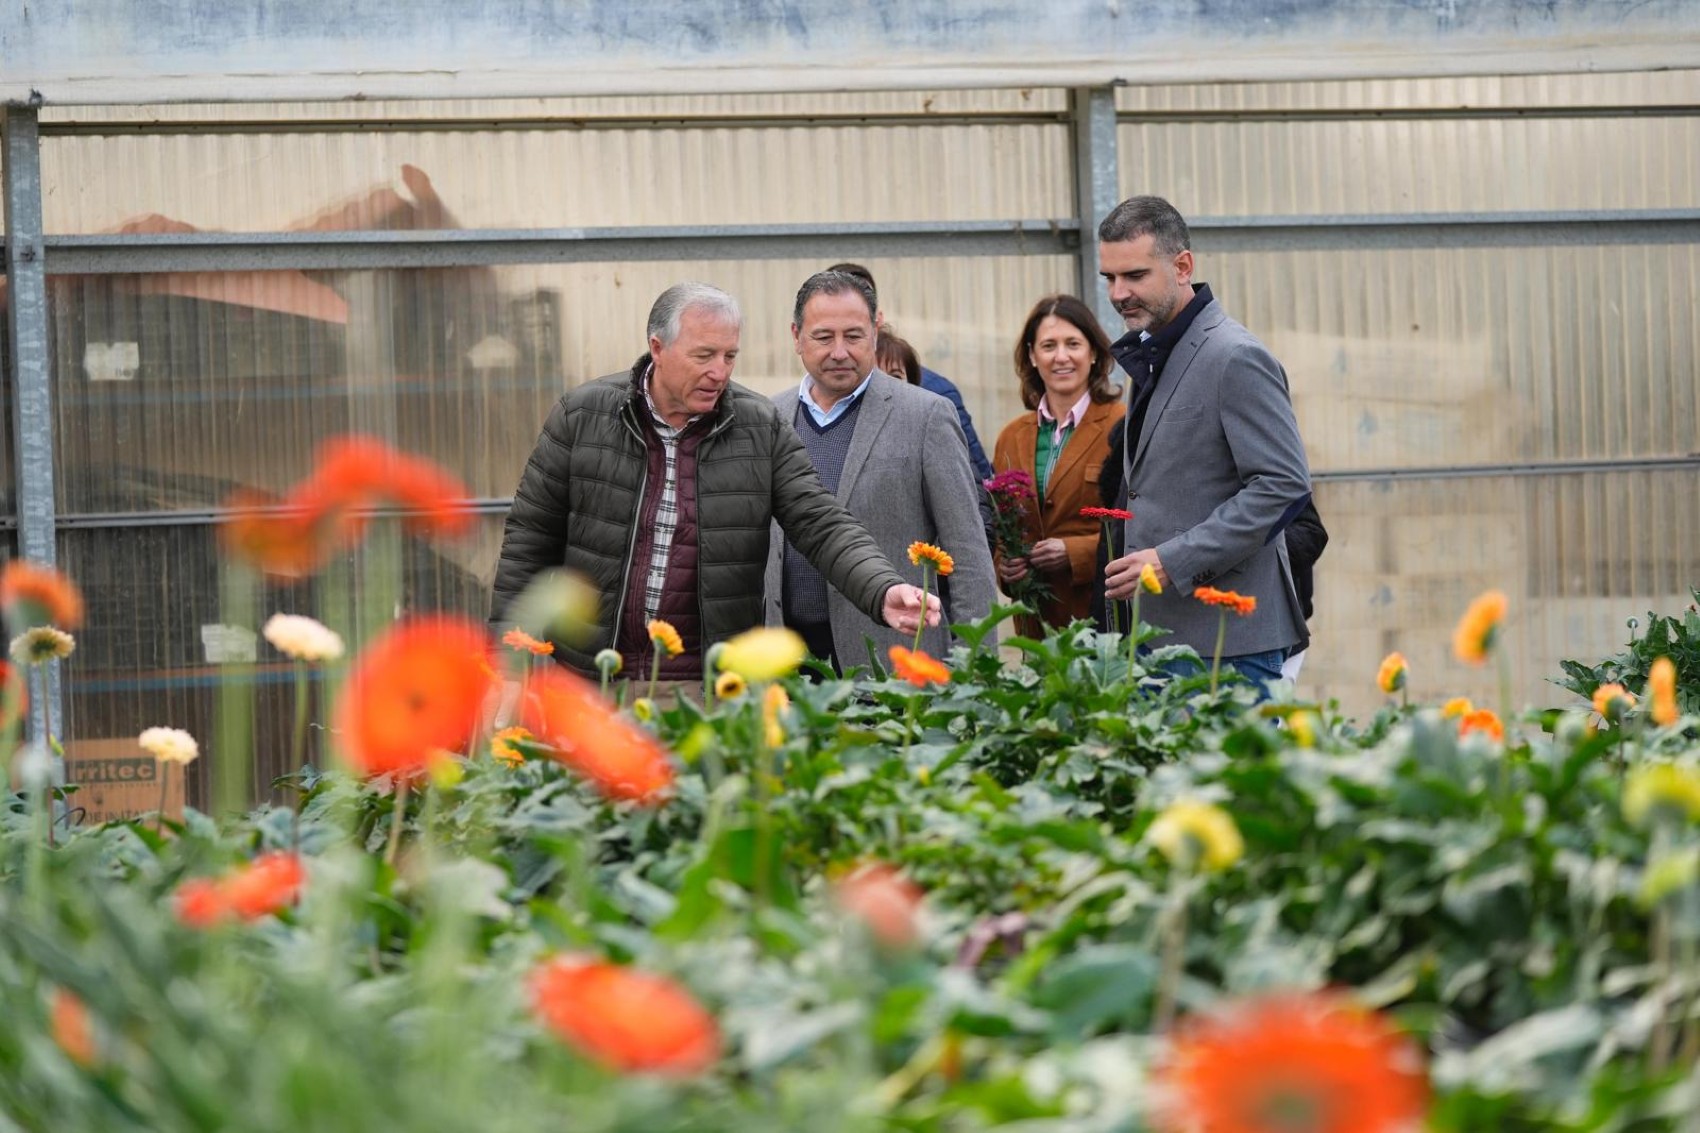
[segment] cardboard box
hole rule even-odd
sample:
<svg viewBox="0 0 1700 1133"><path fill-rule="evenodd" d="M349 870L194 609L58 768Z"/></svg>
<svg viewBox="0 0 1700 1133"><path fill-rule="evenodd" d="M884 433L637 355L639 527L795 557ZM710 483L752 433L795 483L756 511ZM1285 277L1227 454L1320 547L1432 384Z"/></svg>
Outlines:
<svg viewBox="0 0 1700 1133"><path fill-rule="evenodd" d="M186 770L183 766L162 764L140 749L135 737L75 740L66 745L66 781L79 787L69 801L73 811L81 807L80 821L89 825L153 814L161 806L161 771L166 772L165 813L168 818L181 819L185 800Z"/></svg>

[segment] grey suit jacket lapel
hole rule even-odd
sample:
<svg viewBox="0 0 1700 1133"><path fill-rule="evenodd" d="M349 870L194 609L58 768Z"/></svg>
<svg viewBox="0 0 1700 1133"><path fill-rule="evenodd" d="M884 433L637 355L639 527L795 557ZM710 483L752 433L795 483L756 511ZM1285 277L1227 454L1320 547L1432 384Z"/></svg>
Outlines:
<svg viewBox="0 0 1700 1133"><path fill-rule="evenodd" d="M1136 467L1146 451L1157 423L1202 347L1208 331L1220 322L1226 313L1213 301L1197 315L1182 340L1174 349L1164 367L1162 378L1147 408L1136 449L1128 465L1129 469Z"/></svg>
<svg viewBox="0 0 1700 1133"><path fill-rule="evenodd" d="M888 384L896 381L876 368L868 388L864 393L840 479L837 497L841 503L847 502L863 468L867 466L871 450L892 411L892 391Z"/></svg>

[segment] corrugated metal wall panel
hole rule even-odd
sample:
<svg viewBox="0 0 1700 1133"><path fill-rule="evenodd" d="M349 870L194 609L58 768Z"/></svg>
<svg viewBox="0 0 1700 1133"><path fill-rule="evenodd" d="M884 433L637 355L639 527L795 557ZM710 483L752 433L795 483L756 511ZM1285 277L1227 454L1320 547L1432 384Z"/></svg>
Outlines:
<svg viewBox="0 0 1700 1133"><path fill-rule="evenodd" d="M43 124L84 123L215 122L229 120L319 120L332 119L373 122L397 119L430 119L488 121L536 117L675 117L853 115L909 114L1060 113L1066 109L1066 92L1056 89L1028 88L1024 89L699 95L525 99L315 102L219 104L191 103L138 106L45 106L40 113Z"/></svg>
<svg viewBox="0 0 1700 1133"><path fill-rule="evenodd" d="M1700 299L1700 248L1684 245L1596 247L1199 253L1199 272L1226 308L1268 343L1286 367L1314 469L1325 471L1423 467L1549 460L1615 459L1686 455L1700 447L1699 329L1691 315Z"/></svg>
<svg viewBox="0 0 1700 1133"><path fill-rule="evenodd" d="M1700 134L1691 118L1644 118L1187 122L1123 123L1119 128L1123 193L1151 193L1187 203L1185 211L1196 216L1257 216L1693 207L1700 198Z"/></svg>
<svg viewBox="0 0 1700 1133"><path fill-rule="evenodd" d="M1067 217L1072 211L1072 172L1065 125L961 125L810 128L796 127L414 133L194 134L48 137L43 143L45 230L55 233L107 231L129 218L153 212L200 228L239 231L288 229L351 202L365 202L366 214L351 218L353 227L439 227L407 222L422 193L403 184L403 165L421 169L457 227L553 227Z"/></svg>
<svg viewBox="0 0 1700 1133"><path fill-rule="evenodd" d="M1700 99L1700 70L1674 70L1655 72L1355 80L1322 82L1215 84L1121 87L1115 92L1118 109L1125 112L1291 110L1363 110L1386 109L1401 112L1489 107L1582 108L1616 105L1692 104Z"/></svg>
<svg viewBox="0 0 1700 1133"><path fill-rule="evenodd" d="M1504 641L1510 658L1512 705L1561 705L1575 699L1552 684L1562 659L1598 659L1620 650L1629 637L1625 619L1686 608L1700 567L1700 470L1674 470L1509 478L1323 484L1316 496L1332 538L1316 572L1316 613L1311 623L1314 644L1301 677L1301 688L1357 714L1371 711L1381 700L1373 682L1380 657L1397 648L1411 661L1413 700L1463 695L1498 709L1499 677L1495 668L1477 669L1452 659L1451 631L1471 599L1487 589L1503 589L1511 600Z"/></svg>

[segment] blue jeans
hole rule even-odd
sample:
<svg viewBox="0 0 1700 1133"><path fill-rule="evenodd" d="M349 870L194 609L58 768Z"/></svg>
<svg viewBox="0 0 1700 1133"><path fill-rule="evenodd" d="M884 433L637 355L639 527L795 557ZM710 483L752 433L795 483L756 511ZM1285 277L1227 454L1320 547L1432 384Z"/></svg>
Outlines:
<svg viewBox="0 0 1700 1133"><path fill-rule="evenodd" d="M1222 657L1221 662L1224 669L1231 668L1251 682L1257 689L1259 702L1269 698L1269 683L1281 679L1281 668L1286 656L1286 649L1275 649L1262 652ZM1207 667L1183 660L1169 662L1162 666L1163 671L1172 677L1185 677L1207 672Z"/></svg>

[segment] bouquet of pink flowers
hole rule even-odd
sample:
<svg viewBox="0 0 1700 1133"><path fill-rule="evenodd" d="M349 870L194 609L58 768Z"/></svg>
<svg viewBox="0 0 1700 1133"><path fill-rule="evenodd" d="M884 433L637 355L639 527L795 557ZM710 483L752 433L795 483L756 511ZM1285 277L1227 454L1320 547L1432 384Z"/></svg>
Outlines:
<svg viewBox="0 0 1700 1133"><path fill-rule="evenodd" d="M1010 469L982 482L991 502L994 516L993 529L997 551L1006 559L1026 557L1032 546L1026 542L1023 523L1029 501L1037 501L1033 480L1029 474L1019 469ZM1051 587L1031 568L1025 577L1003 585L1010 597L1037 611L1041 602L1051 601L1055 596Z"/></svg>

